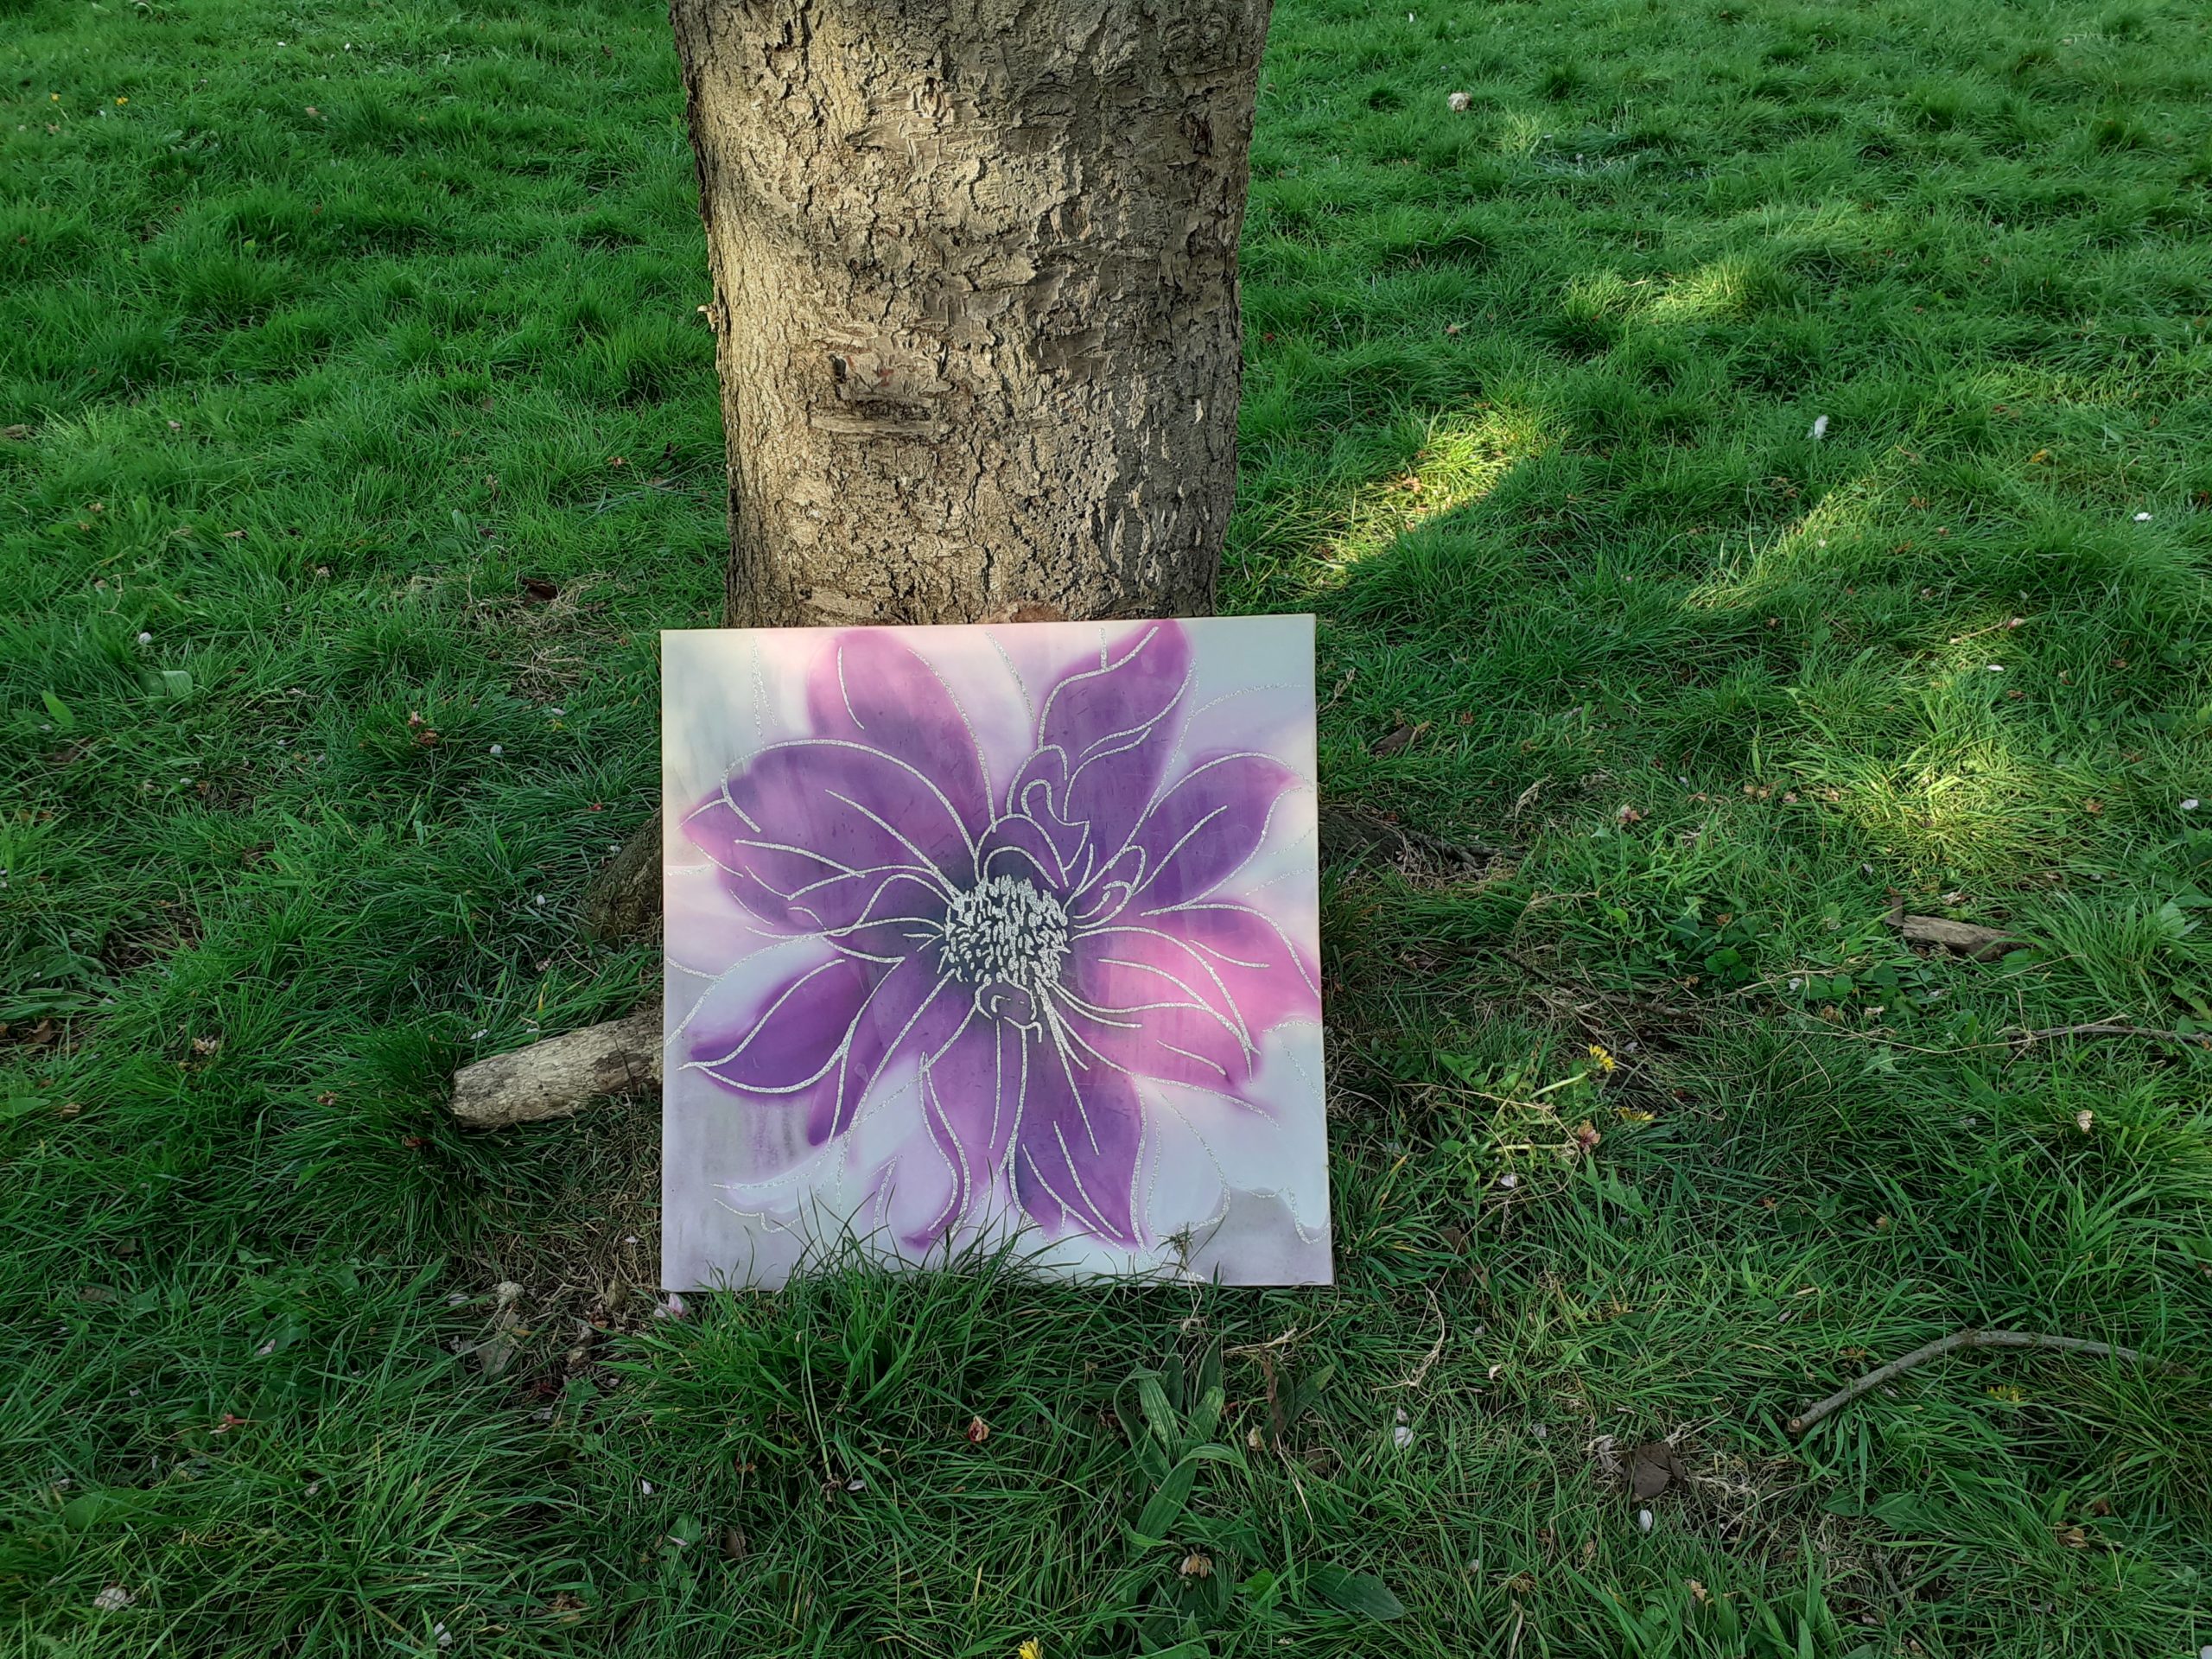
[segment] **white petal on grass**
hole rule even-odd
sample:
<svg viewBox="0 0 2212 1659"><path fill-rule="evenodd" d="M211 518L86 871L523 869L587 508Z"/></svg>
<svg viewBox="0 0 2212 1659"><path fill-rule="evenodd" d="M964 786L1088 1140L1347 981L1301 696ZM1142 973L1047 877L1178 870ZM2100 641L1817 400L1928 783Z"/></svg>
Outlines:
<svg viewBox="0 0 2212 1659"><path fill-rule="evenodd" d="M1642 1532L1648 1534L1653 1529L1655 1520L1654 1512L1648 1508L1639 1511L1637 1517L1637 1525Z"/></svg>
<svg viewBox="0 0 2212 1659"><path fill-rule="evenodd" d="M1471 102L1471 95L1464 92L1455 92L1449 94L1447 98L1448 108L1456 112L1463 112L1470 108Z"/></svg>
<svg viewBox="0 0 2212 1659"><path fill-rule="evenodd" d="M93 1599L92 1605L96 1610L107 1612L119 1611L133 1605L134 1597L120 1585L110 1585L102 1590Z"/></svg>
<svg viewBox="0 0 2212 1659"><path fill-rule="evenodd" d="M2182 800L2179 804L2182 810L2191 811L2198 810L2202 802L2196 798L2188 798Z"/></svg>
<svg viewBox="0 0 2212 1659"><path fill-rule="evenodd" d="M1829 428L1830 417L1824 414L1816 417L1810 429L1809 436L1813 442L1820 442L1825 439Z"/></svg>

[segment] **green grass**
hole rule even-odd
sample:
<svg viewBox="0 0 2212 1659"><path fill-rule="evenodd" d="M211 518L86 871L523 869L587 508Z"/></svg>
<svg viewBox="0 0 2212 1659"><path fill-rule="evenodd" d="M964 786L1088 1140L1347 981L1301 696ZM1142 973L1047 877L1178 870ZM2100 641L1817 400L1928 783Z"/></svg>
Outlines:
<svg viewBox="0 0 2212 1659"><path fill-rule="evenodd" d="M2211 838L2183 802L2211 795L2212 29L2190 3L1503 3L1285 0L1269 49L1247 243L1249 370L1230 602L1320 613L1325 792L1502 852L1478 881L1336 865L1326 876L1338 1288L1321 1294L1034 1287L1006 1271L889 1282L861 1272L652 1319L655 1122L647 1103L491 1139L447 1126L442 1082L458 1062L633 1007L658 964L579 940L581 887L655 787L655 631L714 620L723 529L705 272L671 48L652 4L372 3L302 16L228 0L0 0L0 1653L86 1655L963 1654L1274 1655L2188 1655L2212 1638L2212 1056L2155 1040L2010 1042L2009 1033L2095 1019L2212 1027ZM1980 1322L2137 1344L2181 1371L2030 1353L1953 1356L1792 1440L1790 1414L1886 1356ZM1991 964L1916 957L1881 923L1892 891L2031 942ZM1684 1466L1643 1531L1605 1454L1667 1433ZM482 1356L502 1281L525 1287L504 1369ZM1374 1623L1351 1572L1379 1576L1407 1616ZM1202 1374L1219 1344L1226 1411L1212 1422Z"/></svg>

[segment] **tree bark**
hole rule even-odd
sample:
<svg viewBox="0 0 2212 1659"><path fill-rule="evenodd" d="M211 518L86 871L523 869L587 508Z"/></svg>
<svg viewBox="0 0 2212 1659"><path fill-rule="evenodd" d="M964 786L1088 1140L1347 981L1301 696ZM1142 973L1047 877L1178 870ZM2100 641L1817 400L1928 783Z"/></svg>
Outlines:
<svg viewBox="0 0 2212 1659"><path fill-rule="evenodd" d="M660 936L662 923L662 823L658 810L625 842L594 877L582 899L582 918L586 933L600 944L609 944Z"/></svg>
<svg viewBox="0 0 2212 1659"><path fill-rule="evenodd" d="M1255 92L1270 0L671 0L716 296L713 306L727 440L731 549L725 619L732 626L970 621L1034 601L1080 618L1209 611L1233 493L1241 348L1236 272Z"/></svg>

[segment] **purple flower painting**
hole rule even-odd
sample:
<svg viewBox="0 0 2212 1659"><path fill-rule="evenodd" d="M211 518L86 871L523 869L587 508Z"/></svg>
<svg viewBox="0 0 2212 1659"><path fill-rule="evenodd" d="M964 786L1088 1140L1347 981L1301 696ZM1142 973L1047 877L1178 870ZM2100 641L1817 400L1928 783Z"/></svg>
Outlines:
<svg viewBox="0 0 2212 1659"><path fill-rule="evenodd" d="M1326 1281L1330 1273L1318 979L1311 618L690 633L664 635L667 976L664 1277L671 1287L779 1283L819 1250L851 1237L887 1260L918 1264L1001 1239L1046 1268L1071 1274L1163 1273L1250 1283Z"/></svg>

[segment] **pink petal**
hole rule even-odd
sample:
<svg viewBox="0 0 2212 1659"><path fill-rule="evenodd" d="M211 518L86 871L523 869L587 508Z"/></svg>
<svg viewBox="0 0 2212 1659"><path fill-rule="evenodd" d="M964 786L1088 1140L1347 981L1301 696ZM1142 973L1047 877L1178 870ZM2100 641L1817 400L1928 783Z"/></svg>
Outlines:
<svg viewBox="0 0 2212 1659"><path fill-rule="evenodd" d="M1072 1037L1101 1062L1134 1073L1236 1094L1249 1079L1261 1035L1285 1020L1319 1016L1314 967L1270 919L1244 906L1205 903L1165 913L1125 914L1109 925L1084 931L1074 940L1064 979L1063 1007Z"/></svg>

